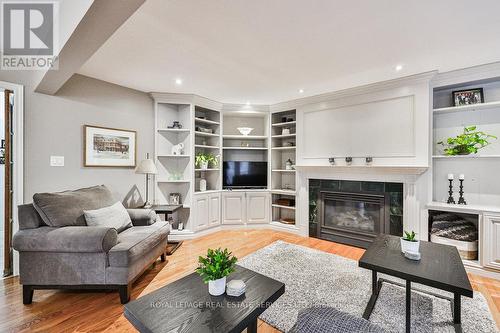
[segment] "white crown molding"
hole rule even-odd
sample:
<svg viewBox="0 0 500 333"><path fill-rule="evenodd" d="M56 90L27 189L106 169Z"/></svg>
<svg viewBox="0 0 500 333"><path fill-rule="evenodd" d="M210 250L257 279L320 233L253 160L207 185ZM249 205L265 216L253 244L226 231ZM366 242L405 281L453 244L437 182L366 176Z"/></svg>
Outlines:
<svg viewBox="0 0 500 333"><path fill-rule="evenodd" d="M490 63L491 64L480 65L463 69L460 69L442 73L436 75L431 82L431 86L434 88L444 88L450 86L454 86L469 82L477 81L482 80L489 80L496 77L500 77L500 62Z"/></svg>
<svg viewBox="0 0 500 333"><path fill-rule="evenodd" d="M391 89L400 88L403 86L419 84L420 83L431 83L432 78L436 76L437 71L431 71L413 75L390 80L383 81L361 86L346 89L327 93L288 101L271 105L270 108L271 112L285 111L295 109L300 106L334 100L347 97L378 92Z"/></svg>
<svg viewBox="0 0 500 333"><path fill-rule="evenodd" d="M223 104L222 111L232 112L243 111L267 112L271 111L270 110L270 106L268 105L254 105L238 104L234 104L226 103L228 104Z"/></svg>
<svg viewBox="0 0 500 333"><path fill-rule="evenodd" d="M210 109L220 111L222 110L223 104L219 102L194 94L178 93L171 93L151 92L150 95L156 102L165 103L189 104L193 104L201 107Z"/></svg>

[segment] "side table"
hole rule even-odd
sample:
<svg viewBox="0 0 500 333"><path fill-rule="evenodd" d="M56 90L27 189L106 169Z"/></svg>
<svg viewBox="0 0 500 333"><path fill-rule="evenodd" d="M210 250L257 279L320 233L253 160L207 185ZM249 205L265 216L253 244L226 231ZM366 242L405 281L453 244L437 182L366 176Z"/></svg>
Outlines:
<svg viewBox="0 0 500 333"><path fill-rule="evenodd" d="M149 208L150 209L154 210L157 214L164 214L165 218L165 221L168 221L168 215L173 213L182 208L184 206L180 205L154 205ZM168 240L168 244L167 246L166 253L167 255L171 255L182 245L183 241L174 241Z"/></svg>

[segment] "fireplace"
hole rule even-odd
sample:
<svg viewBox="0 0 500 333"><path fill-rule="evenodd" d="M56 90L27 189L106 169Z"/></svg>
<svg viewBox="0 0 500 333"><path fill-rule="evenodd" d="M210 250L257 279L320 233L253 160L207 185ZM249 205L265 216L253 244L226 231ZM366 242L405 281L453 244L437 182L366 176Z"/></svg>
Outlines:
<svg viewBox="0 0 500 333"><path fill-rule="evenodd" d="M310 236L364 248L367 248L378 234L402 235L403 209L403 185L399 183L369 182L363 181L325 180L310 180L309 188L310 200Z"/></svg>
<svg viewBox="0 0 500 333"><path fill-rule="evenodd" d="M318 237L329 239L333 241L366 248L378 234L389 232L389 200L388 195L384 194L335 192L323 191L320 193L319 212L320 213L319 220Z"/></svg>

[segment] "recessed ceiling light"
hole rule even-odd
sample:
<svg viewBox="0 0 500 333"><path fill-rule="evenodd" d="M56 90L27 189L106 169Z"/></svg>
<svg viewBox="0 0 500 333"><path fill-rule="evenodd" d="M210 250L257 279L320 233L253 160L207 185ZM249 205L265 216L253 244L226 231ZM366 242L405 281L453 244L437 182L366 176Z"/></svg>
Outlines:
<svg viewBox="0 0 500 333"><path fill-rule="evenodd" d="M175 80L175 84L178 85L182 85L182 81L183 83L182 79L178 78L176 79Z"/></svg>
<svg viewBox="0 0 500 333"><path fill-rule="evenodd" d="M403 65L397 65L395 68L396 71L401 71L403 69Z"/></svg>
<svg viewBox="0 0 500 333"><path fill-rule="evenodd" d="M299 89L299 91L297 91L301 94L304 93L304 89Z"/></svg>

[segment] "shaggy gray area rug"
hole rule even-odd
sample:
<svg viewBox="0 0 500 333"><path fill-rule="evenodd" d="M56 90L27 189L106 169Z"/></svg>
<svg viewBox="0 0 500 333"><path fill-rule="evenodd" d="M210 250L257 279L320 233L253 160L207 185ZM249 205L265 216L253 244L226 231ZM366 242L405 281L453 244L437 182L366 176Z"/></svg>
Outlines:
<svg viewBox="0 0 500 333"><path fill-rule="evenodd" d="M352 260L317 250L278 241L239 260L238 264L285 283L285 293L268 309L259 318L283 332L289 331L296 322L298 311L303 308L322 305L331 306L348 313L361 317L371 294L371 271L358 267L357 261ZM453 332L451 303L447 300L426 294L412 291L412 332ZM370 320L391 332L405 332L405 288L384 282ZM487 303L482 294L475 292L473 299L462 297L462 324L463 332L499 332L490 312ZM453 297L450 293L413 283L412 287L433 292L437 294ZM379 275L385 279L403 283L404 281L385 275Z"/></svg>

